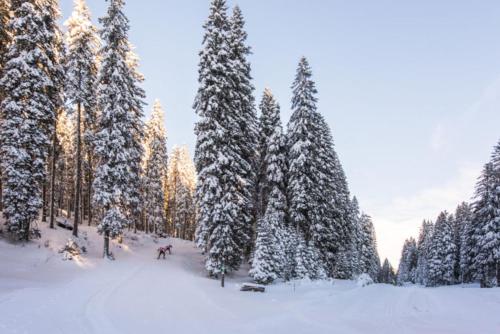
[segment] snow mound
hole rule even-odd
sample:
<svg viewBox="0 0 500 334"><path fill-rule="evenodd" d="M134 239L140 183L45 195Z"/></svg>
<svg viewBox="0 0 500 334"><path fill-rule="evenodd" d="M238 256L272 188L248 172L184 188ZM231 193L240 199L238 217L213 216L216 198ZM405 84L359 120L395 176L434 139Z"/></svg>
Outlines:
<svg viewBox="0 0 500 334"><path fill-rule="evenodd" d="M364 274L359 275L356 280L356 285L359 287L363 287L374 284L374 282L370 275L366 273L362 273Z"/></svg>

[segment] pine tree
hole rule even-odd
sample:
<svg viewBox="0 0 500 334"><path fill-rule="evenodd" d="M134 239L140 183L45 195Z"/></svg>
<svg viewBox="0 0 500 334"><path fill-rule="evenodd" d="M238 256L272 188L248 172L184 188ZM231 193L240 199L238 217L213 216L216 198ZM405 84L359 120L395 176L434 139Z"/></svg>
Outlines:
<svg viewBox="0 0 500 334"><path fill-rule="evenodd" d="M231 271L239 268L244 252L248 249L251 228L248 223L252 220L251 190L254 184L248 174L251 168L243 146L242 124L249 124L242 111L241 97L243 93L235 81L239 74L233 54L234 50L230 47L229 38L231 28L227 15L226 0L212 0L209 17L204 26L205 34L203 41L203 48L200 53L199 76L199 87L194 107L199 118L195 130L197 137L195 160L198 173L197 200L199 211L198 217L197 244L207 252L206 268L210 275L216 275L223 270Z"/></svg>
<svg viewBox="0 0 500 334"><path fill-rule="evenodd" d="M495 148L490 162L486 164L476 187L475 201L473 207L474 211L473 228L473 266L476 278L480 280L482 287L491 287L499 285L500 277L500 141Z"/></svg>
<svg viewBox="0 0 500 334"><path fill-rule="evenodd" d="M453 228L451 218L447 212L441 212L436 221L428 256L428 280L427 285L434 286L454 284L454 268L456 252L456 247L453 236Z"/></svg>
<svg viewBox="0 0 500 334"><path fill-rule="evenodd" d="M167 203L169 223L167 227L168 233L179 238L191 240L194 233L196 212L194 194L196 183L196 172L188 150L186 146L179 147L175 146L173 149L169 159L167 183L167 190L168 198Z"/></svg>
<svg viewBox="0 0 500 334"><path fill-rule="evenodd" d="M1 142L2 148L2 170L4 198L4 214L8 230L28 240L30 223L38 217L38 210L42 207L41 189L45 178L45 166L54 122L56 105L53 92L57 90L53 75L58 66L53 43L53 32L47 21L44 3L40 4L33 1L15 1L11 7L13 15L9 23L9 29L12 34L12 43L9 45L0 85L4 93L2 104Z"/></svg>
<svg viewBox="0 0 500 334"><path fill-rule="evenodd" d="M144 131L145 126L142 120L144 116L144 100L146 97L145 92L141 86L142 82L145 80L143 75L139 70L139 58L134 51L134 47L127 39L128 51L126 55L126 62L131 74L129 86L131 97L130 106L132 129L132 135L130 155L130 168L131 178L129 184L127 196L127 219L136 226L141 217L142 206L141 187L142 187L141 176L143 174L142 165L144 150L143 143L145 134Z"/></svg>
<svg viewBox="0 0 500 334"><path fill-rule="evenodd" d="M0 0L0 78L4 77L3 76L3 71L7 58L8 48L11 42L11 34L9 25L10 15L10 0ZM2 172L2 168L0 163L0 211L3 211L3 202L2 179L3 181ZM4 98L4 94L3 90L0 90L0 125L2 121L2 102Z"/></svg>
<svg viewBox="0 0 500 334"><path fill-rule="evenodd" d="M424 220L421 227L419 236L417 244L417 254L418 252L417 261L417 268L416 277L417 283L424 285L428 285L428 261L434 228L434 224L430 221Z"/></svg>
<svg viewBox="0 0 500 334"><path fill-rule="evenodd" d="M397 281L399 285L403 285L405 283L416 283L416 278L417 264L418 258L417 245L415 239L411 237L412 238L406 239L404 244L397 274Z"/></svg>
<svg viewBox="0 0 500 334"><path fill-rule="evenodd" d="M261 201L265 207L265 213L258 223L254 257L250 274L257 281L263 283L270 283L278 278L286 278L286 232L285 222L286 208L285 183L285 171L286 167L284 147L284 137L279 112L279 107L270 91L266 88L261 106L262 113L260 126L261 168L265 168L260 183L261 194L266 196Z"/></svg>
<svg viewBox="0 0 500 334"><path fill-rule="evenodd" d="M380 262L377 250L377 246L375 232L371 218L371 217L365 214L361 214L360 221L362 232L362 244L361 249L360 262L363 273L367 273L375 282L377 279L380 268Z"/></svg>
<svg viewBox="0 0 500 334"><path fill-rule="evenodd" d="M235 6L229 21L228 44L232 71L230 73L233 89L232 105L236 122L232 126L232 135L238 148L237 153L242 157L233 162L239 164L237 172L239 181L236 187L240 194L240 216L237 221L241 225L237 230L244 246L246 255L250 253L252 244L250 239L254 232L257 220L257 210L256 206L257 190L256 184L257 178L257 138L257 118L253 94L254 88L251 82L251 66L248 57L251 53L251 49L247 44L247 34L245 30L245 22L240 8Z"/></svg>
<svg viewBox="0 0 500 334"><path fill-rule="evenodd" d="M387 258L384 261L379 273L378 280L379 283L394 284L396 284L396 275L393 267L390 263Z"/></svg>
<svg viewBox="0 0 500 334"><path fill-rule="evenodd" d="M316 230L314 239L316 246L320 251L328 266L330 276L341 278L339 273L344 273L346 278L350 278L354 275L351 261L338 262L336 258L347 258L351 250L351 244L353 243L354 223L351 219L351 204L349 191L346 177L338 156L334 149L334 145L332 135L329 126L321 114L315 113L313 117L317 129L316 142L316 146L319 147L317 160L319 173L317 184L318 184L319 196L317 202L320 206L318 211L323 227L318 229L318 225L314 226Z"/></svg>
<svg viewBox="0 0 500 334"><path fill-rule="evenodd" d="M280 118L279 106L272 93L269 89L265 89L259 106L260 108L259 129L258 133L259 161L258 185L259 199L257 204L259 213L259 218L263 216L267 207L268 197L270 193L270 186L267 177L267 163L266 159L271 142L271 138L276 130L276 126L281 123Z"/></svg>
<svg viewBox="0 0 500 334"><path fill-rule="evenodd" d="M467 283L471 281L472 277L471 269L472 259L470 255L472 250L472 222L473 216L471 208L468 203L464 202L458 206L455 213L455 225L456 223L455 233L459 235L456 236L455 242L458 246L457 258L458 270L458 274L457 281L464 283Z"/></svg>
<svg viewBox="0 0 500 334"><path fill-rule="evenodd" d="M357 198L354 196L350 203L351 205L349 216L350 223L352 227L352 234L350 240L350 245L348 253L348 257L352 271L351 277L348 278L354 278L361 274L362 270L360 260L361 252L360 248L362 244L362 231L360 223L360 213L359 204Z"/></svg>
<svg viewBox="0 0 500 334"><path fill-rule="evenodd" d="M321 247L322 255L331 254L331 242L333 238L333 226L331 216L327 210L333 203L330 192L322 192L325 184L321 170L324 162L319 159L321 148L317 142L322 133L318 122L321 118L317 112L317 101L315 84L312 80L312 73L308 61L303 57L299 63L293 87L292 108L293 112L288 124L287 141L287 160L289 165L288 174L288 196L290 222L304 237L307 246L310 242L314 247ZM320 259L321 265L326 266L328 258L324 256Z"/></svg>
<svg viewBox="0 0 500 334"><path fill-rule="evenodd" d="M164 207L165 203L164 192L164 187L163 183L166 177L167 156L166 135L163 123L163 111L158 99L154 104L153 110L150 121L147 124L146 147L144 174L143 182L144 186L144 202L147 225L154 228L155 233L159 233L164 232L166 221Z"/></svg>
<svg viewBox="0 0 500 334"><path fill-rule="evenodd" d="M143 128L136 122L140 112L137 108L136 80L134 72L127 63L127 56L130 51L127 35L129 28L129 22L123 12L124 0L111 0L105 17L100 20L103 26L101 33L103 44L100 54L102 58L102 62L99 74L98 97L98 105L101 113L95 140L96 152L99 159L94 186L95 191L93 199L103 212L103 217L98 227L98 231L104 235L105 244L104 249L105 256L109 256L109 238L115 237L121 234L123 227L130 225L130 219L127 215L130 211L131 205L137 201L135 185L139 179L139 171L137 165L140 161L142 151L138 146L142 145L138 133Z"/></svg>
<svg viewBox="0 0 500 334"><path fill-rule="evenodd" d="M64 91L65 83L65 72L64 63L66 51L62 33L57 22L61 16L58 0L41 0L37 3L40 7L41 13L47 32L47 37L42 48L53 65L46 69L52 82L51 86L46 92L50 99L53 105L54 114L52 128L56 130L59 113L63 112L65 101ZM54 210L54 200L55 196L54 189L54 181L56 156L52 153L56 151L57 139L57 131L51 131L52 141L51 150L49 151L50 157L50 178L51 182L50 201L50 227L54 228L55 215ZM46 185L46 179L42 185L42 190ZM43 207L42 214L45 210L45 204Z"/></svg>
<svg viewBox="0 0 500 334"><path fill-rule="evenodd" d="M96 93L95 89L97 72L96 57L99 41L97 35L97 30L92 24L89 10L84 0L75 0L74 9L72 14L65 24L68 29L67 36L68 52L66 62L66 75L67 79L66 90L68 101L73 107L69 109L74 114L74 119L76 126L76 146L75 195L75 202L74 206L75 214L74 218L73 235L78 237L78 225L80 222L80 210L83 200L80 196L82 192L82 162L83 158L82 149L82 132L84 135L84 140L88 155L88 159L92 159L93 154L92 143L93 132L94 128L93 124L96 118L96 108L97 102L95 97ZM91 169L92 161L90 160L87 165L88 173L91 173ZM80 129L83 123L84 129Z"/></svg>

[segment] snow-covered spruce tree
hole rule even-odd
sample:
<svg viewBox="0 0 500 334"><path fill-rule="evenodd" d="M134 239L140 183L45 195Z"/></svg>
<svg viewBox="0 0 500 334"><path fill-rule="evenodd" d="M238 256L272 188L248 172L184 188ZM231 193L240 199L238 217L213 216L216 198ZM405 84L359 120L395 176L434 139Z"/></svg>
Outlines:
<svg viewBox="0 0 500 334"><path fill-rule="evenodd" d="M261 159L260 164L265 169L262 175L261 190L265 189L261 194L265 195L265 200L260 200L265 205L265 211L263 217L258 221L254 255L250 275L259 283L270 283L278 278L286 278L286 244L287 232L285 224L286 206L285 183L285 175L286 167L284 146L285 142L280 117L280 108L270 91L266 88L261 105L262 114L260 124Z"/></svg>
<svg viewBox="0 0 500 334"><path fill-rule="evenodd" d="M459 282L466 283L471 282L472 278L471 266L472 260L471 256L472 246L472 222L473 216L471 208L468 203L462 202L457 208L454 215L455 221L455 233L458 234L455 241L458 246L457 260L458 266L458 274L457 281Z"/></svg>
<svg viewBox="0 0 500 334"><path fill-rule="evenodd" d="M104 235L104 255L109 257L109 238L118 236L126 225L130 223L130 213L131 205L136 199L134 186L138 181L137 159L141 157L142 149L137 146L143 145L137 131L142 131L141 125L136 121L140 111L136 110L137 96L135 91L136 79L133 70L127 63L127 57L130 51L127 35L129 28L129 23L123 12L124 0L111 0L105 17L100 20L103 26L101 36L103 43L100 53L102 61L99 73L98 96L98 105L100 114L95 141L96 153L99 159L94 186L95 192L93 198L95 202L103 212L102 218L97 230Z"/></svg>
<svg viewBox="0 0 500 334"><path fill-rule="evenodd" d="M55 115L53 122L52 128L56 130L58 116L64 109L65 98L64 94L65 78L65 73L64 64L66 51L62 33L57 22L61 15L58 0L41 0L38 2L47 32L47 38L43 47L46 54L52 63L52 66L47 70L52 81L51 87L47 89L47 93L52 102ZM53 186L54 182L56 156L52 153L56 151L57 139L57 135L56 131L51 131L51 137L50 161L49 164L51 185L50 194L50 227L53 228L55 219L54 201L55 195ZM42 221L44 218L45 206L42 211ZM42 189L46 185L47 179L42 185Z"/></svg>
<svg viewBox="0 0 500 334"><path fill-rule="evenodd" d="M166 177L167 158L168 160L166 141L166 132L164 128L164 114L160 103L157 99L154 104L150 121L146 124L146 142L143 184L145 217L148 227L153 229L155 233L159 233L164 232L166 221L164 206L165 206L164 181Z"/></svg>
<svg viewBox="0 0 500 334"><path fill-rule="evenodd" d="M360 223L360 214L359 203L356 197L354 196L351 201L351 205L349 218L352 229L352 233L350 241L350 248L348 252L348 257L352 271L352 278L356 277L362 273L361 263L360 262L362 239L362 231Z"/></svg>
<svg viewBox="0 0 500 334"><path fill-rule="evenodd" d="M397 283L402 286L405 283L416 283L416 275L418 256L416 240L412 237L405 241L402 252L401 258L398 269L397 276Z"/></svg>
<svg viewBox="0 0 500 334"><path fill-rule="evenodd" d="M45 177L45 163L47 159L51 135L54 130L55 104L52 93L56 90L53 74L58 70L58 64L55 56L56 50L52 50L53 32L47 24L44 5L34 1L13 1L12 6L12 17L8 24L12 35L12 42L8 47L0 85L3 92L1 132L2 169L4 200L4 209L3 214L6 220L8 231L29 240L29 230L31 222L37 218L39 210L42 206L41 190Z"/></svg>
<svg viewBox="0 0 500 334"><path fill-rule="evenodd" d="M183 239L192 240L194 236L196 221L196 208L195 203L196 171L188 150L186 146L174 146L169 159L166 187L168 215L167 233Z"/></svg>
<svg viewBox="0 0 500 334"><path fill-rule="evenodd" d="M314 239L316 246L324 258L327 262L327 269L330 276L341 278L343 272L346 278L352 278L354 269L350 260L351 252L354 245L355 221L352 216L352 210L350 196L346 177L338 156L334 149L334 144L330 129L322 115L317 112L314 116L318 128L317 145L320 149L318 158L320 171L318 183L320 187L321 195L318 200L322 207L321 211L324 215L323 222L324 228L317 229ZM337 263L337 259L341 259L346 257L347 261L341 261Z"/></svg>
<svg viewBox="0 0 500 334"><path fill-rule="evenodd" d="M430 249L432 242L432 237L434 229L434 224L430 221L424 220L421 227L417 243L417 251L418 255L417 264L416 280L418 284L427 285L428 283L428 261Z"/></svg>
<svg viewBox="0 0 500 334"><path fill-rule="evenodd" d="M93 152L93 133L97 107L96 94L97 70L96 58L99 42L96 29L91 22L90 12L84 0L75 0L73 13L65 23L68 29L66 38L68 47L65 65L66 69L66 93L70 106L68 110L74 116L76 144L75 170L74 217L73 235L78 237L78 224L84 219L80 215L83 198L81 199L83 178L82 172L83 158L83 142L87 153L87 174L92 173L91 169ZM91 192L89 187L88 192Z"/></svg>
<svg viewBox="0 0 500 334"><path fill-rule="evenodd" d="M144 100L146 97L145 92L141 86L145 79L143 75L139 70L139 58L134 51L134 47L128 40L129 49L126 58L127 64L132 74L129 86L130 92L132 99L130 103L130 111L132 114L132 124L133 134L130 153L131 153L130 172L133 176L129 184L128 193L126 194L127 200L127 218L130 222L129 229L133 223L135 227L141 219L142 205L142 186L141 175L143 174L142 165L144 150L143 144L145 133L145 126L143 122L145 101Z"/></svg>
<svg viewBox="0 0 500 334"><path fill-rule="evenodd" d="M379 283L394 284L396 284L396 280L397 281L393 266L392 266L387 258L384 261L379 273L378 280Z"/></svg>
<svg viewBox="0 0 500 334"><path fill-rule="evenodd" d="M307 59L302 58L299 63L293 87L292 108L293 112L288 124L287 141L288 180L287 199L288 197L290 223L303 235L307 246L311 245L319 250L320 258L315 261L328 270L329 275L333 275L333 255L339 249L335 249L338 230L334 230L335 226L333 210L334 206L334 176L333 145L329 131L320 114L317 113L315 83L311 80L312 74Z"/></svg>
<svg viewBox="0 0 500 334"><path fill-rule="evenodd" d="M194 106L199 119L195 130L197 137L195 160L198 173L197 198L199 212L198 219L197 244L208 252L206 268L210 275L217 275L223 268L228 272L239 268L243 255L249 248L251 227L247 226L252 220L252 196L253 180L249 179L250 166L242 141L246 137L241 134L248 120L243 120L248 113L243 111L241 85L234 81L239 76L233 49L234 43L229 41L229 36L233 33L227 15L227 8L225 0L212 0L209 17L204 26L205 32L199 66L199 87Z"/></svg>
<svg viewBox="0 0 500 334"><path fill-rule="evenodd" d="M10 16L10 0L0 0L0 78L4 77L3 76L3 70L5 65L7 52L11 41L11 36L9 24ZM2 184L2 168L0 163L0 211L4 210L3 209ZM4 96L3 90L0 90L0 124L2 120L2 103Z"/></svg>
<svg viewBox="0 0 500 334"><path fill-rule="evenodd" d="M247 44L247 34L245 30L245 22L240 8L235 6L229 21L228 45L232 70L230 73L233 86L233 94L232 103L236 121L232 126L232 135L238 148L241 159L233 162L238 164L238 176L240 180L236 187L240 193L240 216L237 221L241 225L238 232L245 248L245 255L249 255L253 244L249 238L255 237L255 229L257 220L256 203L257 193L256 182L258 161L257 156L257 142L258 138L257 129L258 125L255 107L255 100L253 94L254 88L251 82L251 66L248 57L251 53L251 49ZM238 128L234 126L238 123Z"/></svg>
<svg viewBox="0 0 500 334"><path fill-rule="evenodd" d="M428 278L427 285L430 286L448 285L454 283L454 268L456 252L456 246L454 242L452 221L450 216L446 211L440 213L436 221L428 256Z"/></svg>
<svg viewBox="0 0 500 334"><path fill-rule="evenodd" d="M178 166L179 172L179 185L177 188L176 203L177 207L173 219L175 226L178 226L177 231L180 238L193 241L196 224L196 208L194 196L196 184L196 173L195 168L187 147L183 146L179 148L180 153L179 154Z"/></svg>
<svg viewBox="0 0 500 334"><path fill-rule="evenodd" d="M55 153L57 157L54 179L54 209L56 210L61 209L66 211L66 218L70 218L71 212L73 207L74 201L73 201L75 185L74 179L75 161L75 150L74 133L75 125L68 116L66 111L64 109L58 116L56 132L57 140L57 144L55 148Z"/></svg>
<svg viewBox="0 0 500 334"><path fill-rule="evenodd" d="M377 246L375 232L371 217L363 213L360 218L361 229L362 233L362 240L360 260L361 268L363 273L367 273L375 282L377 279L380 268L380 261L377 250Z"/></svg>
<svg viewBox="0 0 500 334"><path fill-rule="evenodd" d="M267 163L266 159L268 150L271 143L271 138L276 130L276 125L281 124L280 117L279 106L272 93L267 87L264 91L259 107L260 111L258 138L258 155L259 159L258 164L258 175L257 179L258 195L258 200L257 204L258 210L258 216L262 217L266 211L268 198L271 191L269 183L267 179Z"/></svg>
<svg viewBox="0 0 500 334"><path fill-rule="evenodd" d="M493 287L499 285L500 277L500 142L495 148L490 162L486 164L476 187L475 201L473 205L474 214L473 225L473 267L476 279L480 281L482 287Z"/></svg>

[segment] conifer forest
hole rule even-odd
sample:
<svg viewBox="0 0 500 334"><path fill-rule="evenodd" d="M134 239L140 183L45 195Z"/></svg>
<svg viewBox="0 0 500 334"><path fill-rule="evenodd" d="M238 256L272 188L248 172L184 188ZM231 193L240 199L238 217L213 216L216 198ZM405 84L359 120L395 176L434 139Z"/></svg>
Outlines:
<svg viewBox="0 0 500 334"><path fill-rule="evenodd" d="M368 193L382 195L393 188L364 192L369 185L352 178L377 167L362 164L363 172L351 172L357 154L382 155L385 149L364 141L368 151L356 152L346 142L366 139L363 133L340 131L335 119L343 112L321 102L329 94L345 102L331 87L355 85L338 70L333 74L315 57L306 57L311 45L294 44L295 51L306 55L294 58L295 70L279 80L291 79L285 87L259 89L261 81L284 75L275 62L276 71L254 71L253 57L264 48L254 48L252 32L259 28L259 15L251 3L225 0L187 1L181 14L204 12L204 19L196 27L198 48L185 57L196 56L191 104L178 111L169 107L173 101L152 100L140 48L133 45L140 31L141 43L165 43L155 56L166 62L177 50L168 35L155 37L154 23L132 21L129 10L138 0L108 0L99 2L103 15L94 18L90 0L35 0L0 0L0 333L150 333L160 330L178 333L390 333L500 333L500 119L479 119L496 131L496 141L486 145L490 155L475 178L475 188L451 198L457 201L452 212L447 197L432 216L410 217L423 220L418 234L413 227L397 226L408 238L404 241L378 223L379 213ZM269 11L282 7L282 16L302 1L269 1ZM400 248L399 264L379 242L390 238ZM164 81L155 92L182 85L185 80L164 74ZM175 11L176 2L145 1L140 4ZM343 5L320 1L310 7L327 11ZM386 121L373 110L367 121L374 128ZM173 141L180 130L192 137L192 144ZM311 36L311 41L325 40L339 33L325 30L325 36ZM181 113L194 116L195 123L177 122ZM261 16L284 24L279 12ZM391 153L385 164L397 164L398 153ZM341 83L322 85L338 73ZM405 170L405 179L412 179L419 169ZM281 42L274 39L272 52L279 52ZM305 18L301 30L315 25ZM184 36L181 27L170 27L175 32ZM386 135L381 127L376 136ZM358 91L361 103L365 92ZM398 95L397 81L392 89ZM397 122L382 126L399 126Z"/></svg>

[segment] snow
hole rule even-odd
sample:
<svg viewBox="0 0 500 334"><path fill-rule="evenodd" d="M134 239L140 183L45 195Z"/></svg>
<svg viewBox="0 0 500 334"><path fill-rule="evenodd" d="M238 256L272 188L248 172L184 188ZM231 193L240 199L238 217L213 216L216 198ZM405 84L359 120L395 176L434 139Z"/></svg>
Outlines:
<svg viewBox="0 0 500 334"><path fill-rule="evenodd" d="M82 226L80 231L87 233L88 254L65 262L57 251L67 242L72 232L61 229L51 230L41 225L43 238L23 246L10 244L0 238L0 333L148 333L163 332L180 334L185 333L347 333L500 333L500 289L479 289L476 285L424 288L419 286L397 287L378 283L360 288L355 281L299 281L266 286L266 293L246 293L238 291L242 284L251 282L244 270L226 277L226 288L222 289L219 282L206 277L202 256L192 243L176 239L158 239L140 234L133 238L132 232L126 236L122 245L111 244L116 261L102 259L102 238L95 233L95 229ZM156 260L156 249L163 244L173 244L173 250L166 260Z"/></svg>

